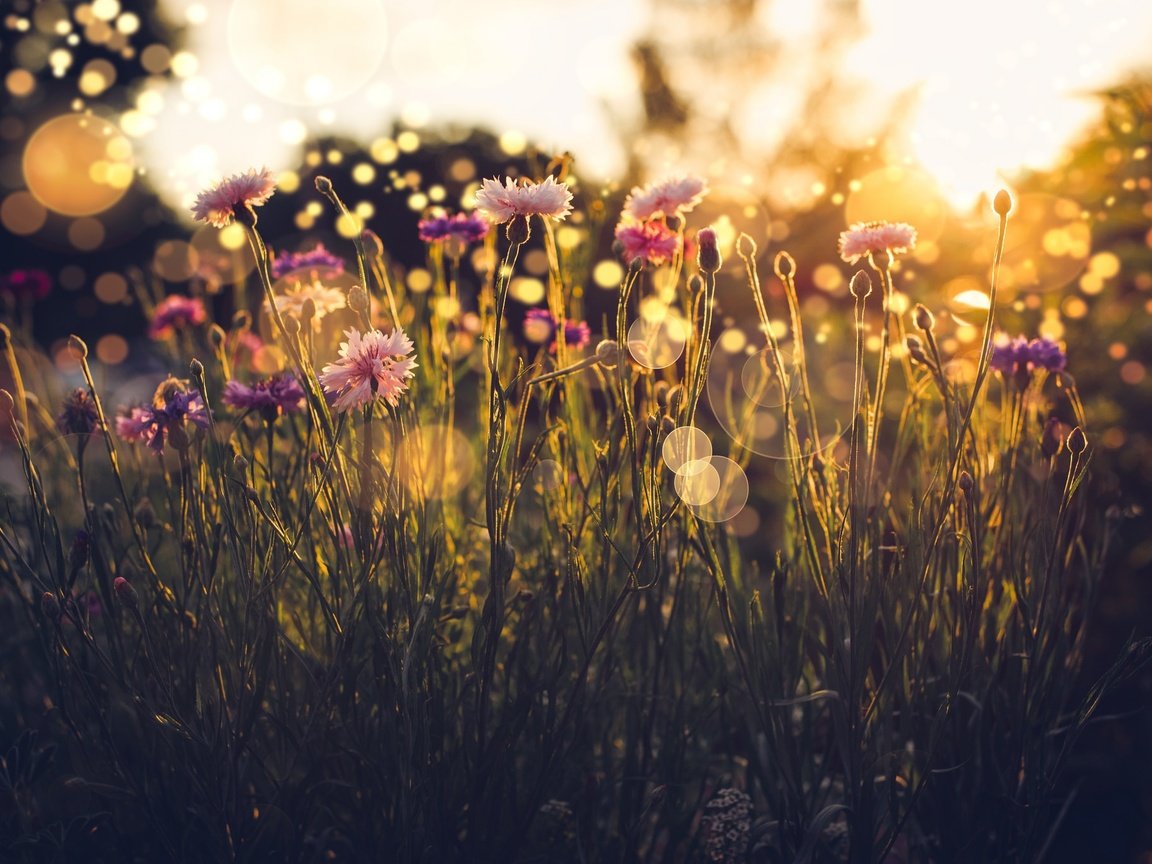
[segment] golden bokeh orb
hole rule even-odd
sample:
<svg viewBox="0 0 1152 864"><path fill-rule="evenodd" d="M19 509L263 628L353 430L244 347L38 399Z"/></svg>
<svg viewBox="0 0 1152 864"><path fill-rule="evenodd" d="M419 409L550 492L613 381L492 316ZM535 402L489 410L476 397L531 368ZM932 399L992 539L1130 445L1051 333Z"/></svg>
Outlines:
<svg viewBox="0 0 1152 864"><path fill-rule="evenodd" d="M51 119L34 132L25 146L22 163L25 182L33 196L48 209L67 216L91 216L112 208L124 195L134 178L132 145L113 124L99 117L69 114Z"/></svg>

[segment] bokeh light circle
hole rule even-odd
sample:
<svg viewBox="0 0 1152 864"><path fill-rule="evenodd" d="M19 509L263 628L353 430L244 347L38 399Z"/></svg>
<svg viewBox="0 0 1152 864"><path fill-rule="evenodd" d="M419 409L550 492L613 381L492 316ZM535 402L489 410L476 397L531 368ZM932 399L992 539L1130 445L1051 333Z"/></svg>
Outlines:
<svg viewBox="0 0 1152 864"><path fill-rule="evenodd" d="M383 61L389 41L383 0L332 0L320 6L309 0L235 0L231 7L227 24L227 42L233 62L243 77L262 94L274 100L293 105L325 105L337 102L353 94L371 78Z"/></svg>
<svg viewBox="0 0 1152 864"><path fill-rule="evenodd" d="M70 114L51 119L36 130L27 141L22 160L23 175L29 191L48 209L67 216L90 216L107 210L122 198L133 180L133 150L130 142L112 123L100 117Z"/></svg>
<svg viewBox="0 0 1152 864"><path fill-rule="evenodd" d="M728 522L742 512L747 503L750 489L748 477L738 463L726 457L712 456L707 461L708 468L698 476L706 477L709 484L715 476L716 492L701 502L685 500L697 517L705 521L716 523Z"/></svg>
<svg viewBox="0 0 1152 864"><path fill-rule="evenodd" d="M676 473L674 480L674 486L677 496L686 504L693 507L703 507L715 499L721 488L721 476L710 459L696 460L683 466L683 473Z"/></svg>
<svg viewBox="0 0 1152 864"><path fill-rule="evenodd" d="M672 473L689 475L693 473L702 471L707 464L707 459L712 456L713 450L711 441L701 429L691 426L681 426L672 430L664 440L661 453L664 463Z"/></svg>
<svg viewBox="0 0 1152 864"><path fill-rule="evenodd" d="M627 336L627 347L631 356L639 365L651 369L661 369L672 365L682 356L691 332L691 327L686 320L671 312L662 318L654 319L641 315L630 325Z"/></svg>

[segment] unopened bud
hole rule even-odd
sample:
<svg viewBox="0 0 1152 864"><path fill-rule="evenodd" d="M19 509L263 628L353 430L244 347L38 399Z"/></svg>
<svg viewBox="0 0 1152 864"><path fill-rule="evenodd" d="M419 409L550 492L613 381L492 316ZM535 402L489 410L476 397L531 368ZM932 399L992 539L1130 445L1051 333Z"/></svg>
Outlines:
<svg viewBox="0 0 1152 864"><path fill-rule="evenodd" d="M301 317L304 322L311 322L316 316L316 307L313 298L307 296L301 305Z"/></svg>
<svg viewBox="0 0 1152 864"><path fill-rule="evenodd" d="M923 344L919 338L913 335L909 335L906 339L906 344L909 354L914 361L922 365L928 366L931 365L923 349Z"/></svg>
<svg viewBox="0 0 1152 864"><path fill-rule="evenodd" d="M698 246L697 257L697 263L700 270L705 273L713 274L719 271L722 264L722 260L719 252L716 231L711 227L701 229L697 234L696 238Z"/></svg>
<svg viewBox="0 0 1152 864"><path fill-rule="evenodd" d="M968 471L964 470L961 473L958 479L958 486L965 495L971 495L972 492L975 486L972 475Z"/></svg>
<svg viewBox="0 0 1152 864"><path fill-rule="evenodd" d="M1082 454L1087 448L1088 442L1085 434L1081 427L1076 426L1069 435L1067 441L1067 446L1070 452L1076 455Z"/></svg>
<svg viewBox="0 0 1152 864"><path fill-rule="evenodd" d="M347 304L350 309L355 312L367 312L369 308L369 297L364 287L359 285L355 285L348 291Z"/></svg>
<svg viewBox="0 0 1152 864"><path fill-rule="evenodd" d="M220 349L226 341L226 334L224 329L214 322L209 328L209 339L214 349Z"/></svg>
<svg viewBox="0 0 1152 864"><path fill-rule="evenodd" d="M54 622L60 618L61 614L61 608L58 599L54 593L45 591L40 598L40 608L45 617Z"/></svg>
<svg viewBox="0 0 1152 864"><path fill-rule="evenodd" d="M149 498L145 497L135 507L133 515L136 522L142 529L147 530L155 524L155 510Z"/></svg>
<svg viewBox="0 0 1152 864"><path fill-rule="evenodd" d="M370 229L364 229L361 234L361 240L365 247L365 253L370 257L376 258L384 256L384 246L382 240L375 232Z"/></svg>
<svg viewBox="0 0 1152 864"><path fill-rule="evenodd" d="M674 213L665 217L665 224L671 231L676 232L683 226L683 218L677 214Z"/></svg>
<svg viewBox="0 0 1152 864"><path fill-rule="evenodd" d="M628 277L635 278L640 273L644 266L645 258L637 256L628 263Z"/></svg>
<svg viewBox="0 0 1152 864"><path fill-rule="evenodd" d="M853 276L849 285L849 289L852 296L858 299L863 299L868 297L872 292L872 285L871 280L867 273L863 270L858 270Z"/></svg>
<svg viewBox="0 0 1152 864"><path fill-rule="evenodd" d="M653 435L657 435L660 427L659 418L655 415L649 415L646 420L646 425L649 432Z"/></svg>
<svg viewBox="0 0 1152 864"><path fill-rule="evenodd" d="M126 607L133 610L138 609L138 596L134 588L128 580L122 576L114 578L113 585L114 592L120 602Z"/></svg>
<svg viewBox="0 0 1152 864"><path fill-rule="evenodd" d="M1007 216L1011 210L1013 205L1013 201L1011 195L1007 190L1001 189L996 193L993 203L993 208L996 213L1001 216Z"/></svg>
<svg viewBox="0 0 1152 864"><path fill-rule="evenodd" d="M741 233L737 238L736 249L738 255L743 258L754 258L758 251L756 242L751 236L745 233Z"/></svg>
<svg viewBox="0 0 1152 864"><path fill-rule="evenodd" d="M246 331L251 327L252 319L251 314L246 310L239 310L232 316L232 327L237 330L242 331Z"/></svg>
<svg viewBox="0 0 1152 864"><path fill-rule="evenodd" d="M197 358L193 358L190 362L189 366L189 370L192 377L198 379L203 379L204 369L203 364Z"/></svg>
<svg viewBox="0 0 1152 864"><path fill-rule="evenodd" d="M292 316L288 316L283 319L284 329L286 335L293 337L297 336L301 329L299 320Z"/></svg>
<svg viewBox="0 0 1152 864"><path fill-rule="evenodd" d="M254 486L250 485L246 485L244 492L247 499L253 503L257 503L259 499L258 493Z"/></svg>
<svg viewBox="0 0 1152 864"><path fill-rule="evenodd" d="M606 368L613 368L618 365L620 357L620 350L619 345L615 340L605 339L600 342L596 348L596 355L598 363Z"/></svg>
<svg viewBox="0 0 1152 864"><path fill-rule="evenodd" d="M934 316L928 308L922 304L917 304L914 310L913 317L914 322L918 328L926 332L934 330L935 322Z"/></svg>
<svg viewBox="0 0 1152 864"><path fill-rule="evenodd" d="M795 274L796 270L795 259L786 251L781 251L776 256L774 260L774 269L777 276L783 281Z"/></svg>
<svg viewBox="0 0 1152 864"><path fill-rule="evenodd" d="M249 466L248 460L242 455L236 455L234 458L233 463L235 470L240 474L244 474L247 470Z"/></svg>
<svg viewBox="0 0 1152 864"><path fill-rule="evenodd" d="M317 175L314 182L316 190L320 193L326 196L330 196L333 192L333 185L330 179L322 175Z"/></svg>
<svg viewBox="0 0 1152 864"><path fill-rule="evenodd" d="M676 422L673 417L665 415L661 420L660 425L661 438L666 438L676 427Z"/></svg>

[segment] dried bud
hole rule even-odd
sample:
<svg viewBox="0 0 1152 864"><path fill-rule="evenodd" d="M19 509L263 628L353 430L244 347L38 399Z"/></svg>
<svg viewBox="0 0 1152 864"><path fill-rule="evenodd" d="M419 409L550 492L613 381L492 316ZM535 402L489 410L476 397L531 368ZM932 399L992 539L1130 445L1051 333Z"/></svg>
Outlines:
<svg viewBox="0 0 1152 864"><path fill-rule="evenodd" d="M914 310L913 318L915 323L918 328L926 332L934 330L935 320L933 315L928 308L921 304L917 304Z"/></svg>
<svg viewBox="0 0 1152 864"><path fill-rule="evenodd" d="M1069 435L1066 443L1070 452L1076 455L1082 454L1087 448L1088 442L1085 434L1081 427L1076 426Z"/></svg>
<svg viewBox="0 0 1152 864"><path fill-rule="evenodd" d="M144 497L137 505L134 510L133 516L137 524L146 531L152 527L155 523L155 510L148 497Z"/></svg>
<svg viewBox="0 0 1152 864"><path fill-rule="evenodd" d="M45 617L54 622L60 618L61 614L61 608L58 599L54 593L45 591L40 598L40 608Z"/></svg>
<svg viewBox="0 0 1152 864"><path fill-rule="evenodd" d="M975 486L973 478L967 470L963 470L958 479L958 486L965 495L971 495Z"/></svg>
<svg viewBox="0 0 1152 864"><path fill-rule="evenodd" d="M849 288L852 296L858 299L863 299L868 297L872 292L872 285L871 280L867 273L863 270L858 270L853 276L850 282Z"/></svg>
<svg viewBox="0 0 1152 864"><path fill-rule="evenodd" d="M233 315L232 322L232 327L239 331L245 331L251 328L252 320L251 314L246 310L239 310Z"/></svg>
<svg viewBox="0 0 1152 864"><path fill-rule="evenodd" d="M86 358L88 355L88 347L84 341L74 334L69 337L68 344L69 349L80 358Z"/></svg>
<svg viewBox="0 0 1152 864"><path fill-rule="evenodd" d="M1040 445L1041 451L1045 458L1051 459L1059 454L1063 448L1064 442L1062 431L1062 425L1056 417L1049 417L1044 426Z"/></svg>
<svg viewBox="0 0 1152 864"><path fill-rule="evenodd" d="M383 243L380 237L375 232L370 229L365 229L361 234L361 240L365 247L365 252L367 256L375 258L382 257L385 251Z"/></svg>
<svg viewBox="0 0 1152 864"><path fill-rule="evenodd" d="M213 323L209 328L209 339L214 349L220 350L226 341L226 333L220 325Z"/></svg>
<svg viewBox="0 0 1152 864"><path fill-rule="evenodd" d="M687 287L690 297L704 290L704 282L702 278L699 274L694 274L687 279Z"/></svg>
<svg viewBox="0 0 1152 864"><path fill-rule="evenodd" d="M114 579L113 586L114 591L119 601L126 607L133 610L138 609L138 597L134 588L128 580L122 576L119 576Z"/></svg>
<svg viewBox="0 0 1152 864"><path fill-rule="evenodd" d="M774 270L776 274L782 281L786 281L790 277L795 274L796 270L795 259L786 251L781 251L776 256L774 260Z"/></svg>
<svg viewBox="0 0 1152 864"><path fill-rule="evenodd" d="M355 312L367 312L369 308L369 298L366 289L359 285L355 285L348 291L347 303L348 307Z"/></svg>
<svg viewBox="0 0 1152 864"><path fill-rule="evenodd" d="M613 368L618 365L620 357L620 350L619 345L615 340L605 339L600 342L596 348L596 356L599 363L606 368Z"/></svg>
<svg viewBox="0 0 1152 864"><path fill-rule="evenodd" d="M531 234L530 224L527 216L523 215L517 215L508 223L506 231L509 242L515 245L521 245L526 242L530 238Z"/></svg>
<svg viewBox="0 0 1152 864"><path fill-rule="evenodd" d="M333 194L333 185L330 179L322 175L317 175L314 182L316 190L327 197Z"/></svg>
<svg viewBox="0 0 1152 864"><path fill-rule="evenodd" d="M190 362L189 367L189 371L192 377L198 379L202 379L204 374L204 368L201 362L197 358L193 358Z"/></svg>
<svg viewBox="0 0 1152 864"><path fill-rule="evenodd" d="M635 278L644 269L645 259L641 257L635 257L629 262L628 267L627 274L629 278Z"/></svg>
<svg viewBox="0 0 1152 864"><path fill-rule="evenodd" d="M696 238L698 246L697 257L697 263L700 270L705 273L715 274L721 268L722 260L719 252L716 231L711 227L701 229L697 234Z"/></svg>
<svg viewBox="0 0 1152 864"><path fill-rule="evenodd" d="M930 366L931 364L923 349L923 344L919 338L913 335L909 335L906 339L906 344L910 357L917 363L926 366Z"/></svg>
<svg viewBox="0 0 1152 864"><path fill-rule="evenodd" d="M298 335L301 329L300 322L294 317L288 316L283 319L284 329L285 333L290 337L294 337Z"/></svg>
<svg viewBox="0 0 1152 864"><path fill-rule="evenodd" d="M996 193L993 203L993 208L996 213L1003 217L1008 215L1012 208L1013 202L1011 195L1007 190L1001 189Z"/></svg>
<svg viewBox="0 0 1152 864"><path fill-rule="evenodd" d="M310 297L306 297L301 305L301 317L304 322L312 322L316 315L316 308L314 300Z"/></svg>
<svg viewBox="0 0 1152 864"><path fill-rule="evenodd" d="M758 253L757 244L751 236L745 233L741 233L737 238L736 249L739 256L743 258L752 258Z"/></svg>

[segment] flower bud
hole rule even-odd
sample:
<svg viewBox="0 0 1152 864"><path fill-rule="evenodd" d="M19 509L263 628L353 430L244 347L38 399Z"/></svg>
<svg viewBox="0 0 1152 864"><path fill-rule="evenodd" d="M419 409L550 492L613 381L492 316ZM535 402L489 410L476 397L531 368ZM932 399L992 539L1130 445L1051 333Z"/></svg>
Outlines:
<svg viewBox="0 0 1152 864"><path fill-rule="evenodd" d="M312 322L316 316L316 308L314 300L310 297L306 297L301 305L301 317L304 322Z"/></svg>
<svg viewBox="0 0 1152 864"><path fill-rule="evenodd" d="M367 292L363 286L357 285L353 285L349 290L347 298L347 304L350 309L355 312L367 312L369 308L369 298Z"/></svg>
<svg viewBox="0 0 1152 864"><path fill-rule="evenodd" d="M660 422L660 438L666 438L676 427L676 422L673 417L665 415Z"/></svg>
<svg viewBox="0 0 1152 864"><path fill-rule="evenodd" d="M665 223L669 230L676 232L683 226L684 222L683 218L677 214L674 213L665 217Z"/></svg>
<svg viewBox="0 0 1152 864"><path fill-rule="evenodd" d="M786 251L781 251L776 256L774 260L774 270L777 276L784 282L797 271L795 261L791 255Z"/></svg>
<svg viewBox="0 0 1152 864"><path fill-rule="evenodd" d="M600 342L596 348L596 355L598 363L606 368L613 368L618 365L620 357L620 349L617 341L606 339Z"/></svg>
<svg viewBox="0 0 1152 864"><path fill-rule="evenodd" d="M719 271L723 262L719 252L716 231L711 227L701 229L696 236L698 246L697 257L698 268L703 272L713 274Z"/></svg>
<svg viewBox="0 0 1152 864"><path fill-rule="evenodd" d="M293 337L297 336L301 330L300 323L295 317L288 316L283 319L284 329L286 335Z"/></svg>
<svg viewBox="0 0 1152 864"><path fill-rule="evenodd" d="M858 270L853 276L849 285L850 292L852 296L858 299L863 299L868 297L872 292L872 285L871 280L867 273L863 270Z"/></svg>
<svg viewBox="0 0 1152 864"><path fill-rule="evenodd" d="M370 229L364 229L361 234L361 240L365 247L365 252L368 257L375 258L382 257L384 253L384 246L382 240L375 232Z"/></svg>
<svg viewBox="0 0 1152 864"><path fill-rule="evenodd" d="M45 617L54 622L60 618L61 614L61 608L58 599L54 593L46 591L42 595L40 599L40 608Z"/></svg>
<svg viewBox="0 0 1152 864"><path fill-rule="evenodd" d="M322 175L317 175L314 181L316 190L327 197L333 194L333 185L330 179Z"/></svg>
<svg viewBox="0 0 1152 864"><path fill-rule="evenodd" d="M242 331L246 331L251 327L252 321L251 314L246 310L239 310L232 316L232 326L235 330Z"/></svg>
<svg viewBox="0 0 1152 864"><path fill-rule="evenodd" d="M1087 448L1087 438L1081 427L1076 426L1069 435L1066 443L1070 452L1076 455L1082 454Z"/></svg>
<svg viewBox="0 0 1152 864"><path fill-rule="evenodd" d="M758 253L757 245L754 239L749 235L745 233L741 233L737 239L736 247L738 255L743 258L752 258Z"/></svg>
<svg viewBox="0 0 1152 864"><path fill-rule="evenodd" d="M918 328L926 332L934 330L935 322L934 316L926 306L918 303L915 308L913 316L914 322Z"/></svg>
<svg viewBox="0 0 1152 864"><path fill-rule="evenodd" d="M975 487L974 479L970 473L966 470L961 472L958 481L959 488L966 495L971 495Z"/></svg>
<svg viewBox="0 0 1152 864"><path fill-rule="evenodd" d="M1007 190L1001 189L996 193L993 203L993 208L996 213L1001 216L1007 216L1011 210L1013 205L1013 201L1011 195Z"/></svg>
<svg viewBox="0 0 1152 864"><path fill-rule="evenodd" d="M144 496L134 509L133 515L134 519L139 526L146 531L154 525L156 517L154 508L149 498Z"/></svg>
<svg viewBox="0 0 1152 864"><path fill-rule="evenodd" d="M243 475L247 470L249 466L248 460L242 455L237 455L234 457L233 464L236 472Z"/></svg>
<svg viewBox="0 0 1152 864"><path fill-rule="evenodd" d="M692 274L687 281L687 287L690 297L704 290L704 282L702 278L699 274Z"/></svg>
<svg viewBox="0 0 1152 864"><path fill-rule="evenodd" d="M189 366L189 370L192 377L198 379L203 379L204 368L201 362L197 358L193 358L190 362Z"/></svg>
<svg viewBox="0 0 1152 864"><path fill-rule="evenodd" d="M926 366L931 366L930 362L923 349L923 344L919 338L913 335L906 336L906 346L911 357L916 363Z"/></svg>
<svg viewBox="0 0 1152 864"><path fill-rule="evenodd" d="M224 329L214 322L209 328L209 339L214 349L219 350L224 344L226 340L226 334Z"/></svg>
<svg viewBox="0 0 1152 864"><path fill-rule="evenodd" d="M526 242L530 238L531 234L530 224L527 216L523 215L517 215L508 223L506 231L509 242L515 245L520 245Z"/></svg>
<svg viewBox="0 0 1152 864"><path fill-rule="evenodd" d="M117 576L113 582L113 586L114 592L120 602L126 607L133 610L138 609L138 596L134 588L128 580L122 576Z"/></svg>

